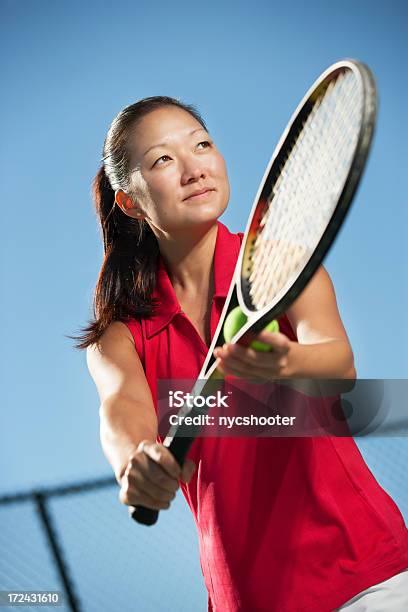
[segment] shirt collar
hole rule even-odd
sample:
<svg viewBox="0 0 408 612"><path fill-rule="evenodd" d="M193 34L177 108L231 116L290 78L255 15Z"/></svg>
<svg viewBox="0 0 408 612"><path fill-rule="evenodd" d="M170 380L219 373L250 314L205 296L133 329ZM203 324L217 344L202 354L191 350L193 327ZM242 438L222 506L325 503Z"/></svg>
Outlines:
<svg viewBox="0 0 408 612"><path fill-rule="evenodd" d="M217 221L217 235L214 254L214 299L225 299L228 293L232 277L239 252L240 246L240 240L239 236L233 234L221 223ZM152 294L152 298L157 299L153 314L146 321L146 333L148 338L159 332L163 329L171 322L175 315L181 312L181 308L166 270L163 259L159 254L155 289Z"/></svg>

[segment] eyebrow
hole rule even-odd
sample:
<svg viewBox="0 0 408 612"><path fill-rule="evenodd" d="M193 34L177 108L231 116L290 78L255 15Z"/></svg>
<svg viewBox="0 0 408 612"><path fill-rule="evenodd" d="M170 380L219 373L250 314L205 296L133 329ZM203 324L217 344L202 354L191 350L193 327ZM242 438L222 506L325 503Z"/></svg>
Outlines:
<svg viewBox="0 0 408 612"><path fill-rule="evenodd" d="M168 146L168 143L160 143L150 147L144 152L143 157L147 155L148 152L155 148L163 147ZM203 131L206 132L206 130L202 127L203 128L198 128L196 129L191 131L188 135L192 135L197 132L199 131Z"/></svg>

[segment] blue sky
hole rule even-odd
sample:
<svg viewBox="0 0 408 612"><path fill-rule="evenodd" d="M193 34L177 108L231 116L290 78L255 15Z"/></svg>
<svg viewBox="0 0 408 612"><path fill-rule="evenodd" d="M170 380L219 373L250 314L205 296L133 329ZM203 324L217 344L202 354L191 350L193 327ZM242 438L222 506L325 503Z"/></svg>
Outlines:
<svg viewBox="0 0 408 612"><path fill-rule="evenodd" d="M355 204L326 263L335 285L340 310L354 350L360 378L408 378L407 285L406 111L407 7L404 1L348 0L340 2L210 1L205 3L105 1L71 2L1 0L2 109L1 168L2 226L1 255L2 377L3 403L0 459L3 466L0 492L106 474L110 471L98 444L98 396L86 368L84 352L74 351L65 334L73 334L90 318L92 294L102 258L102 246L90 196L90 184L98 166L104 137L111 121L123 106L149 95L171 95L198 106L227 162L232 191L231 202L222 220L234 231L242 230L259 182L274 147L297 103L320 72L336 60L350 56L366 62L375 74L381 101L373 150Z"/></svg>

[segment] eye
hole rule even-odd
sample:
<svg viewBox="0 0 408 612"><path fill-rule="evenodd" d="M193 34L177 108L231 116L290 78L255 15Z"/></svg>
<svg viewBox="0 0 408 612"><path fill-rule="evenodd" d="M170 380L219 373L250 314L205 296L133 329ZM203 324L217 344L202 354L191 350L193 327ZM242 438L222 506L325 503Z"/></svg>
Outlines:
<svg viewBox="0 0 408 612"><path fill-rule="evenodd" d="M197 147L200 147L200 145L204 145L203 149L204 148L208 148L212 146L212 143L210 141L206 140L204 141L202 141L197 144Z"/></svg>
<svg viewBox="0 0 408 612"><path fill-rule="evenodd" d="M154 162L153 166L157 165L158 163L162 161L163 163L169 159L172 159L167 155L163 155ZM162 163L158 164L161 165L161 164Z"/></svg>

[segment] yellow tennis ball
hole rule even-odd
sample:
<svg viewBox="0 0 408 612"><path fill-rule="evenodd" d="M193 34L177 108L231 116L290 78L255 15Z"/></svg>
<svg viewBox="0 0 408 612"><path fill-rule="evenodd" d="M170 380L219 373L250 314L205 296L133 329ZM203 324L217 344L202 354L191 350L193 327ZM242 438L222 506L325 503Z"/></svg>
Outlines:
<svg viewBox="0 0 408 612"><path fill-rule="evenodd" d="M247 321L246 315L244 314L239 306L236 306L228 315L225 320L224 325L223 331L225 342L229 343L235 335Z"/></svg>
<svg viewBox="0 0 408 612"><path fill-rule="evenodd" d="M271 350L271 346L265 343L256 340L252 342L250 346L255 350L263 352L267 352ZM279 331L279 326L277 321L273 319L264 329L264 331L266 331L274 333Z"/></svg>

